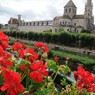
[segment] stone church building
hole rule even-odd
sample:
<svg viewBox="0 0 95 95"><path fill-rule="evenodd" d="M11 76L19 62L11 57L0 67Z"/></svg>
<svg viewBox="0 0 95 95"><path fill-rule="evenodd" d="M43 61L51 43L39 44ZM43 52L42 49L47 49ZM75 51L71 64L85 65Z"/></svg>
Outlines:
<svg viewBox="0 0 95 95"><path fill-rule="evenodd" d="M55 30L59 28L59 27L63 27L65 29L63 30L73 31L80 32L78 31L85 30L90 30L90 31L94 30L94 18L92 13L93 11L93 7L92 0L87 0L86 4L85 5L85 9L84 14L79 15L75 13L77 13L77 8L73 2L74 1L70 0L64 7L64 11L63 16L58 16L54 18L53 23L53 29Z"/></svg>
<svg viewBox="0 0 95 95"><path fill-rule="evenodd" d="M13 18L11 17L9 21L7 26L6 26L8 30L13 30L24 31L28 31L41 32L49 30L50 31L57 32L60 28L65 30L66 31L74 31L79 33L80 32L83 30L88 30L93 31L94 29L94 22L93 9L93 5L92 0L87 0L87 1L85 5L85 10L83 14L79 14L78 16L77 11L77 7L72 0L68 0L70 1L64 6L64 12L62 16L58 16L54 17L54 19L53 20L37 21L33 21L27 22L23 20L21 20L21 15L18 15L18 18Z"/></svg>

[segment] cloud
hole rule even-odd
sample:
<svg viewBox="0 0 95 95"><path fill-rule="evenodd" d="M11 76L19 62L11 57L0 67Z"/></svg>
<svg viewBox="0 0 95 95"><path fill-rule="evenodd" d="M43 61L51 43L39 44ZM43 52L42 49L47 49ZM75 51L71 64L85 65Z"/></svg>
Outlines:
<svg viewBox="0 0 95 95"><path fill-rule="evenodd" d="M14 17L17 18L17 15L20 14L22 15L22 19L29 21L40 20L50 20L48 19L52 20L55 16L63 15L64 10L64 6L66 5L69 0L55 0L57 1L53 0L3 0L3 3L2 0L0 0L0 18L2 18L0 22L4 23L8 23L6 22L8 21L10 17ZM83 14L84 12L85 6L85 2L88 0L73 0L73 1L77 7L77 13L79 14ZM93 9L95 7L95 3L94 0L93 1L94 5ZM93 11L94 13L95 15L95 11Z"/></svg>
<svg viewBox="0 0 95 95"><path fill-rule="evenodd" d="M0 5L0 15L14 15L12 14L16 15L17 12L14 10L8 7Z"/></svg>

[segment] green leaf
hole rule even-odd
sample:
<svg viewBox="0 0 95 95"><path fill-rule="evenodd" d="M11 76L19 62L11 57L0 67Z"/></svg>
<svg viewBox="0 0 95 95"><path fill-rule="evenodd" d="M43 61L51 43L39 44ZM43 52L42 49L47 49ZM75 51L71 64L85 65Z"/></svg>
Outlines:
<svg viewBox="0 0 95 95"><path fill-rule="evenodd" d="M51 60L48 60L48 67L51 69L53 69L53 71L57 71L58 70L58 66L55 61Z"/></svg>

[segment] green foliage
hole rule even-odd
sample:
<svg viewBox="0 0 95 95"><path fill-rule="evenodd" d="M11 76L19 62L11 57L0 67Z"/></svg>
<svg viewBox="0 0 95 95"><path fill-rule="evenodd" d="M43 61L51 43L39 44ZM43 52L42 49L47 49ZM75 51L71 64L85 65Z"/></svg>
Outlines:
<svg viewBox="0 0 95 95"><path fill-rule="evenodd" d="M81 48L79 47L86 48L84 47L91 49L95 49L95 35L93 34L82 33L78 33L74 34L76 33L64 32L65 31L61 32L55 32L57 33L53 32L44 32L40 33L36 32L33 32L29 31L31 32L16 31L5 31L3 32L9 36L21 38L28 38L30 40L38 41L42 41L47 43L51 43L63 45L70 46L75 46Z"/></svg>
<svg viewBox="0 0 95 95"><path fill-rule="evenodd" d="M56 34L52 34L52 38L51 39L52 43L57 44L58 42L58 36L59 38L58 34L54 33Z"/></svg>
<svg viewBox="0 0 95 95"><path fill-rule="evenodd" d="M92 33L88 30L83 30L80 32L85 33Z"/></svg>
<svg viewBox="0 0 95 95"><path fill-rule="evenodd" d="M66 65L60 65L59 68L59 72L62 74L66 74L71 72L70 68Z"/></svg>
<svg viewBox="0 0 95 95"><path fill-rule="evenodd" d="M87 90L77 89L76 84L71 84L73 85L67 85L65 89L64 87L61 91L60 95L90 95L92 94L86 91Z"/></svg>
<svg viewBox="0 0 95 95"><path fill-rule="evenodd" d="M58 66L55 61L51 60L46 60L48 61L48 65L49 69L55 70L54 71L55 73L58 69Z"/></svg>

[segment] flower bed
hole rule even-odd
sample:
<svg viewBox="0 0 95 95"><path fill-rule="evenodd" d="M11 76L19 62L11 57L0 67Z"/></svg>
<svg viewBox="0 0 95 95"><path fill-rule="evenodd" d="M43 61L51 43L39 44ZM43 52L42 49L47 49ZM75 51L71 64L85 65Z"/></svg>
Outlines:
<svg viewBox="0 0 95 95"><path fill-rule="evenodd" d="M90 95L95 92L95 83L94 85L95 80L94 76L91 75L90 72L86 71L82 66L78 66L78 71L74 71L74 76L76 80L76 83L70 84L69 85L66 79L67 78L65 78L58 80L58 74L61 75L66 75L71 72L71 71L67 64L70 59L69 57L67 58L65 63L60 65L58 62L59 58L57 57L53 58L55 59L53 60L48 59L48 55L49 49L45 44L41 42L35 43L35 49L27 47L25 44L19 42L15 42L11 47L9 46L8 45L8 38L1 30L0 32L0 73L0 95ZM50 73L51 69L54 72ZM59 81L61 82L58 82Z"/></svg>

